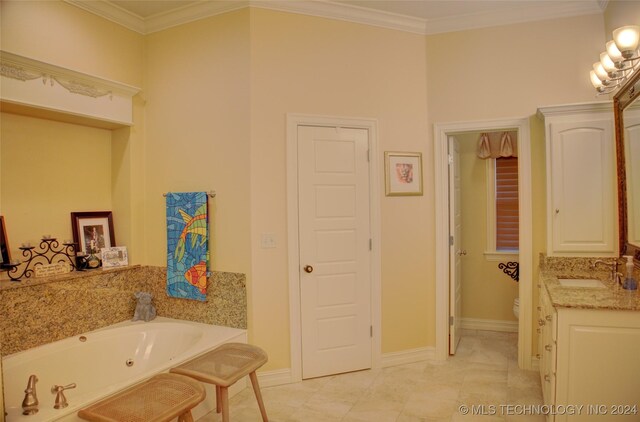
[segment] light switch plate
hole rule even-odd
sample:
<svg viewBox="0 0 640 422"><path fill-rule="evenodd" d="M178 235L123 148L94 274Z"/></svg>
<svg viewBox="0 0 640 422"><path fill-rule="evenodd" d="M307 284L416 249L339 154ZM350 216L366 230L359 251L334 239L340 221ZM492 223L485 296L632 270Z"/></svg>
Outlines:
<svg viewBox="0 0 640 422"><path fill-rule="evenodd" d="M266 249L272 248L276 248L276 237L274 233L262 233L261 236L261 248Z"/></svg>

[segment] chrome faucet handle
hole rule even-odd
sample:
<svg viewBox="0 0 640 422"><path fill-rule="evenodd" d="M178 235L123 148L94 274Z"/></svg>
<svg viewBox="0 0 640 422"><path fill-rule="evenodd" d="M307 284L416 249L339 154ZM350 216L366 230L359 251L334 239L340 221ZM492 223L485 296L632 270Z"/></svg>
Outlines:
<svg viewBox="0 0 640 422"><path fill-rule="evenodd" d="M25 396L22 402L23 415L32 415L38 413L38 405L39 403L36 392L36 382L38 382L38 379L36 375L30 375L27 386L25 390Z"/></svg>
<svg viewBox="0 0 640 422"><path fill-rule="evenodd" d="M625 275L621 273L616 271L614 275L614 279L613 281L615 286L617 287L618 285L621 286L623 285L622 279L624 276Z"/></svg>
<svg viewBox="0 0 640 422"><path fill-rule="evenodd" d="M76 384L72 383L65 386L56 385L52 386L51 390L52 394L56 394L54 409L61 409L67 407L68 403L65 394L64 396L64 391L68 389L76 388Z"/></svg>

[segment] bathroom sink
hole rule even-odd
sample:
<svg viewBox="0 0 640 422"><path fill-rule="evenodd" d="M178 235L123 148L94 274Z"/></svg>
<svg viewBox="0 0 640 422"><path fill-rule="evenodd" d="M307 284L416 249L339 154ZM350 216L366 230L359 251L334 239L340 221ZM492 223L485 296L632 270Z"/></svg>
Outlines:
<svg viewBox="0 0 640 422"><path fill-rule="evenodd" d="M605 288L605 286L600 280L594 279L588 279L566 278L559 278L558 280L561 286L566 287L575 287L598 288Z"/></svg>

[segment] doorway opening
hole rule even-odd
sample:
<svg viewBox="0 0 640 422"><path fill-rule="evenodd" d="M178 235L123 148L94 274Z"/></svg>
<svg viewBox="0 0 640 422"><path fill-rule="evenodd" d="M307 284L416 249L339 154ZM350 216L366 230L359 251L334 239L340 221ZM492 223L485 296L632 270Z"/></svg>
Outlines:
<svg viewBox="0 0 640 422"><path fill-rule="evenodd" d="M450 281L453 271L450 258L452 229L449 224L451 211L449 185L449 165L450 161L449 144L451 135L466 133L476 133L513 130L517 132L518 145L519 247L519 273L518 294L520 303L519 308L518 333L518 363L521 368L531 369L532 365L532 263L532 223L531 152L529 134L529 122L527 118L500 120L481 122L463 122L435 125L435 165L436 209L436 358L445 360L449 354L450 334L454 329L450 324L456 320L450 318L455 302L451 300L451 288Z"/></svg>
<svg viewBox="0 0 640 422"><path fill-rule="evenodd" d="M458 344L461 340L461 333L474 334L468 330L497 331L518 333L517 315L513 306L518 303L518 280L503 270L518 266L519 226L518 165L517 132L512 130L492 132L469 132L450 134L448 144L450 160L449 173L450 234L452 238L450 249L450 313L453 319L450 329L449 355L454 355Z"/></svg>

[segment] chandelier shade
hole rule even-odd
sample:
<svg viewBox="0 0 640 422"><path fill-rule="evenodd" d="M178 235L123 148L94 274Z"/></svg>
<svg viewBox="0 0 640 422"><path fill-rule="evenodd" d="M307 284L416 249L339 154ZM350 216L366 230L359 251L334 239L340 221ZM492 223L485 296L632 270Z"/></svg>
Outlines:
<svg viewBox="0 0 640 422"><path fill-rule="evenodd" d="M606 43L606 48L608 56L615 62L621 62L623 59L622 54L616 45L615 41L614 40L610 40L610 41Z"/></svg>
<svg viewBox="0 0 640 422"><path fill-rule="evenodd" d="M631 58L637 50L640 39L640 26L631 25L629 26L624 26L613 31L613 38L618 49L624 58Z"/></svg>

